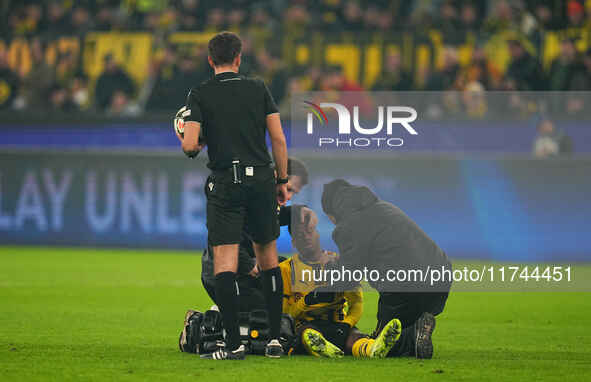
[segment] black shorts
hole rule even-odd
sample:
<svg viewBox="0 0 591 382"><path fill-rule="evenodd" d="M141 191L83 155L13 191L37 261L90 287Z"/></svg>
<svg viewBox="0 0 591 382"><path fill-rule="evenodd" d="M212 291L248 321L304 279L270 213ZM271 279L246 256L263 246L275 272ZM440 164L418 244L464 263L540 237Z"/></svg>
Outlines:
<svg viewBox="0 0 591 382"><path fill-rule="evenodd" d="M252 176L247 176L244 167L240 170L243 183L234 184L232 170L214 171L208 178L205 185L205 192L207 199L207 217L208 239L212 246L231 244L240 244L242 236L242 231L248 220L248 232L255 243L265 244L274 240L278 237L280 232L277 211L276 181L273 168L269 166L258 166L253 168Z"/></svg>

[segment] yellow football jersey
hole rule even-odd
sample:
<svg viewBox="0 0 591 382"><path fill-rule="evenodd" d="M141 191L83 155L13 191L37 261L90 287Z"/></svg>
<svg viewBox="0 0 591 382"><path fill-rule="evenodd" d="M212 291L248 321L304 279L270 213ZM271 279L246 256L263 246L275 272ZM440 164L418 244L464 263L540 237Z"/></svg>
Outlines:
<svg viewBox="0 0 591 382"><path fill-rule="evenodd" d="M298 322L319 319L347 323L352 327L356 325L360 318L363 312L363 294L360 286L354 290L337 293L333 302L308 305L304 302L304 297L322 284L309 279L308 275L312 274L312 270L324 270L324 265L313 263L305 263L297 253L290 258L284 261L279 265L282 273L284 291L283 308L283 312L289 314ZM329 252L325 253L329 255L336 256L336 254Z"/></svg>

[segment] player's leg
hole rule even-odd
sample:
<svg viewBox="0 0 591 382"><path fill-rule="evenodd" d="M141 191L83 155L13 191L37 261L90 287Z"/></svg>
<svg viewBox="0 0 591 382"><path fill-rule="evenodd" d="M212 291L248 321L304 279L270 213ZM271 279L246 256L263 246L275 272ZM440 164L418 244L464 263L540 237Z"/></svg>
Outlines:
<svg viewBox="0 0 591 382"><path fill-rule="evenodd" d="M244 348L240 342L238 314L239 300L239 289L235 279L238 266L238 253L245 212L241 204L241 186L230 182L221 173L218 177L210 176L206 184L207 208L207 222L209 241L213 249L214 287L216 302L220 311L224 328L226 332L225 341L226 345L225 350L215 352L204 358L223 359L244 359Z"/></svg>
<svg viewBox="0 0 591 382"><path fill-rule="evenodd" d="M322 333L312 328L307 328L302 331L301 338L302 344L308 354L318 357L333 358L340 358L344 356L344 352L338 347L325 338Z"/></svg>
<svg viewBox="0 0 591 382"><path fill-rule="evenodd" d="M213 302L217 305L215 294L215 278L213 260L213 249L209 243L204 250L202 256L201 278L202 284L207 293Z"/></svg>
<svg viewBox="0 0 591 382"><path fill-rule="evenodd" d="M402 330L402 326L400 320L394 318L387 323L378 334L374 342L371 347L370 352L370 356L373 358L385 358L393 348L401 336Z"/></svg>
<svg viewBox="0 0 591 382"><path fill-rule="evenodd" d="M425 296L421 293L386 293L381 295L378 304L378 322L373 335L375 337L381 332L389 321L395 318L399 318L403 328L399 339L388 353L388 357L399 357L408 356L420 358L431 358L433 351L433 346L431 338L435 324L434 316L425 311L424 300Z"/></svg>
<svg viewBox="0 0 591 382"><path fill-rule="evenodd" d="M339 337L339 334L333 326L331 322L319 320L315 320L304 324L298 328L297 335L299 336L301 347L305 353L318 357L331 358L340 358L344 356L343 349L332 341L344 343L344 339L347 338L348 333L342 333Z"/></svg>
<svg viewBox="0 0 591 382"><path fill-rule="evenodd" d="M432 337L436 324L435 316L441 313L444 309L448 296L448 292L438 292L436 293L425 293L420 296L423 312L414 324L415 329L414 334L415 338L414 342L415 348L415 357L423 359L428 359L432 358L433 352L433 346Z"/></svg>
<svg viewBox="0 0 591 382"><path fill-rule="evenodd" d="M347 354L351 354L355 357L360 358L367 358L371 357L371 350L376 339L371 338L354 327L350 331L349 335L346 341L345 350Z"/></svg>
<svg viewBox="0 0 591 382"><path fill-rule="evenodd" d="M419 318L415 324L415 340L414 344L416 358L423 359L431 359L433 354L432 334L435 328L436 321L434 316L428 312L424 312Z"/></svg>
<svg viewBox="0 0 591 382"><path fill-rule="evenodd" d="M231 351L237 349L240 345L240 340L238 319L239 291L236 281L236 277L238 250L238 244L231 244L227 245L219 245L213 247L214 253L215 293L218 306L222 315L223 326L226 331L226 349Z"/></svg>
<svg viewBox="0 0 591 382"><path fill-rule="evenodd" d="M375 339L371 338L367 335L361 332L356 328L352 328L347 339L346 346L346 351L356 357L363 358L385 358L390 351L394 346L400 337L402 328L399 320L393 319L384 326Z"/></svg>
<svg viewBox="0 0 591 382"><path fill-rule="evenodd" d="M270 337L271 341L267 347L266 355L270 357L280 357L284 351L278 341L280 334L280 329L283 299L283 283L280 269L278 263L276 244L275 240L264 244L253 243L258 263L261 268L261 277L263 292L265 298L269 320Z"/></svg>
<svg viewBox="0 0 591 382"><path fill-rule="evenodd" d="M374 333L376 335L388 322L394 318L399 319L404 329L405 328L410 327L420 316L424 310L422 302L421 293L381 293L378 302L378 310L377 314L378 324Z"/></svg>
<svg viewBox="0 0 591 382"><path fill-rule="evenodd" d="M277 214L277 201L275 179L273 169L266 167L255 167L252 179L248 180L249 193L248 191L246 210L249 232L253 240L253 246L258 263L261 269L261 277L263 292L267 305L271 340L267 346L266 355L270 357L280 357L283 351L279 341L283 299L283 283L278 261L276 242L280 232Z"/></svg>

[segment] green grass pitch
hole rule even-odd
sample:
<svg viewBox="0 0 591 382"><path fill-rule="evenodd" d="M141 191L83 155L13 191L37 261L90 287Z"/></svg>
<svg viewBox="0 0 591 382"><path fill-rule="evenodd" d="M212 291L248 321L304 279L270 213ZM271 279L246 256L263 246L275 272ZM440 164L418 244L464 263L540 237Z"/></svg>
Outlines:
<svg viewBox="0 0 591 382"><path fill-rule="evenodd" d="M587 381L591 377L590 295L583 293L468 293L460 292L450 295L445 313L439 316L434 338L435 350L434 359L424 361L413 359L358 360L348 357L343 360L326 360L305 356L297 356L275 360L257 356L249 356L246 362L215 362L178 352L177 341L186 308L206 309L212 304L200 284L200 256L186 252L0 247L0 381L77 380L257 381L264 379L295 381L359 381L472 380L517 381L557 380ZM366 297L365 313L359 327L370 332L375 323L376 295L370 292Z"/></svg>

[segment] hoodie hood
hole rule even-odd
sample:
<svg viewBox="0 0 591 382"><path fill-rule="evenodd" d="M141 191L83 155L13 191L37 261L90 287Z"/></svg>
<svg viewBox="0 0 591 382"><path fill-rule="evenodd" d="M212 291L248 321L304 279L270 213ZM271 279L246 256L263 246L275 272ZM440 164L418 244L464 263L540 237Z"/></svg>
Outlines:
<svg viewBox="0 0 591 382"><path fill-rule="evenodd" d="M323 211L328 215L334 216L337 222L339 222L356 212L364 209L378 202L379 198L368 188L364 186L360 186L352 185L343 180L336 180L325 185L323 190L322 203Z"/></svg>

